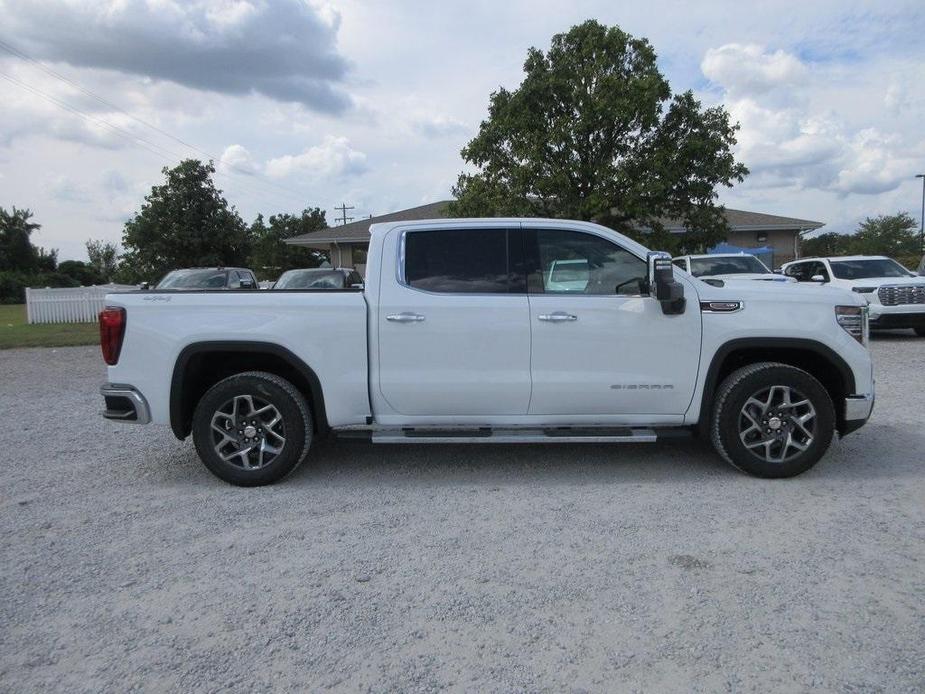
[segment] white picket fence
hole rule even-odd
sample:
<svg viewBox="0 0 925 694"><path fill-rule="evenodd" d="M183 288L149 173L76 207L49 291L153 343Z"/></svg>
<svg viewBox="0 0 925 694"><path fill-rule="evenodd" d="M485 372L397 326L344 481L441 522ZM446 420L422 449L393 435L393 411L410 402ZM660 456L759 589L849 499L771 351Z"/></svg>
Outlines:
<svg viewBox="0 0 925 694"><path fill-rule="evenodd" d="M110 284L97 286L70 288L52 288L36 289L26 288L27 323L71 323L94 322L105 305L105 295L110 293L133 290L138 288L132 285L123 285Z"/></svg>

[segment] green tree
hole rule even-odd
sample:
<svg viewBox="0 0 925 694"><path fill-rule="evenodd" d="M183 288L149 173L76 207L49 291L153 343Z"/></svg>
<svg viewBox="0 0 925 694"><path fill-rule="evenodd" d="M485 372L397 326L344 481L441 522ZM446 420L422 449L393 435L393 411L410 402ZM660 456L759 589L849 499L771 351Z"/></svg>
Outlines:
<svg viewBox="0 0 925 694"><path fill-rule="evenodd" d="M25 273L44 272L53 272L57 264L57 250L46 251L42 248L34 246L31 241L31 234L40 229L41 225L30 221L33 215L29 209L19 209L14 206L10 212L0 206L0 271L16 271Z"/></svg>
<svg viewBox="0 0 925 694"><path fill-rule="evenodd" d="M86 249L89 260L90 267L102 278L103 282L111 282L116 272L119 262L119 250L117 244L103 241L90 239L86 241Z"/></svg>
<svg viewBox="0 0 925 694"><path fill-rule="evenodd" d="M849 253L849 248L851 241L851 236L834 232L826 232L813 237L805 238L801 240L801 257L823 257L845 255Z"/></svg>
<svg viewBox="0 0 925 694"><path fill-rule="evenodd" d="M275 279L286 270L301 267L318 267L328 256L323 251L288 245L284 241L295 236L322 229L327 227L324 211L316 207L303 209L301 215L285 214L272 215L266 223L262 214L257 217L250 228L252 243L252 251L247 265L255 271L260 279Z"/></svg>
<svg viewBox="0 0 925 694"><path fill-rule="evenodd" d="M905 212L899 212L892 215L881 215L866 218L850 238L849 249L850 254L867 255L884 255L895 259L911 268L917 267L921 254L920 240L917 231L918 224L912 216Z"/></svg>
<svg viewBox="0 0 925 694"><path fill-rule="evenodd" d="M57 269L59 273L73 279L82 286L88 286L97 285L105 283L104 279L96 270L92 265L80 261L70 260L60 262Z"/></svg>
<svg viewBox="0 0 925 694"><path fill-rule="evenodd" d="M161 170L166 178L165 184L154 186L138 213L124 226L123 245L126 251L121 262L128 267L122 277L132 276L154 280L170 270L182 267L244 265L250 248L248 228L233 207L229 205L212 181L214 164L191 159L182 161L178 166Z"/></svg>
<svg viewBox="0 0 925 694"><path fill-rule="evenodd" d="M479 171L460 175L454 190L457 199L449 213L462 216L533 215L595 220L656 247L675 252L697 251L724 239L728 231L722 208L716 204L716 187L743 180L748 171L731 152L737 129L722 106L704 109L690 91L674 95L656 64L656 54L646 39L637 39L619 29L590 20L554 37L548 53L530 48L524 65L525 79L513 92L502 88L490 95L489 114L476 136L462 151L462 157ZM666 232L664 218L680 219L689 232L680 236Z"/></svg>

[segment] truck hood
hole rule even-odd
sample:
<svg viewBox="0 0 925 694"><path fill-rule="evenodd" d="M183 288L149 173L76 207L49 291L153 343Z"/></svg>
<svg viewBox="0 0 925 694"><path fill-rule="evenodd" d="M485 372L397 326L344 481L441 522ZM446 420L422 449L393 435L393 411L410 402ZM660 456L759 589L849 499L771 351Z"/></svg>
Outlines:
<svg viewBox="0 0 925 694"><path fill-rule="evenodd" d="M853 305L864 306L868 302L859 294L845 288L786 282L758 282L746 281L725 283L724 287L718 287L696 280L696 290L701 301L727 301L740 300L749 302L804 303L825 303L834 305Z"/></svg>

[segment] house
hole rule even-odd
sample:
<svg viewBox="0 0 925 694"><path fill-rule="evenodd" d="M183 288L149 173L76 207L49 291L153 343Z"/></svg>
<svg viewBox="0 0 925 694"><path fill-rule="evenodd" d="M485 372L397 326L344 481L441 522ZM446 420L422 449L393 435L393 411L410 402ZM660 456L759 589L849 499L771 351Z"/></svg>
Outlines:
<svg viewBox="0 0 925 694"><path fill-rule="evenodd" d="M376 223L427 219L444 217L450 201L445 200L317 231L288 239L287 243L330 252L330 263L336 267L353 267L365 275L366 257L369 241L369 226ZM822 227L823 223L808 220L726 208L725 213L731 230L727 240L728 244L745 249L765 247L773 248L773 264L777 266L798 258L801 233ZM671 231L682 234L685 228L676 222L668 221L664 224Z"/></svg>

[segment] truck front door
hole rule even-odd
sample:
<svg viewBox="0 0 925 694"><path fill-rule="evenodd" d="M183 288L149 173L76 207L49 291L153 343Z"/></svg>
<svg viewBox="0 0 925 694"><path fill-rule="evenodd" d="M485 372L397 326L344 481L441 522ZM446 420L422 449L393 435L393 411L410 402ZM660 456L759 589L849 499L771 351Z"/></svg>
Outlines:
<svg viewBox="0 0 925 694"><path fill-rule="evenodd" d="M688 296L687 310L681 315L664 315L659 302L648 294L646 262L606 237L582 231L535 226L524 222L525 257L532 328L532 395L529 413L537 415L681 415L689 408L697 378L701 345L701 317L697 296Z"/></svg>

